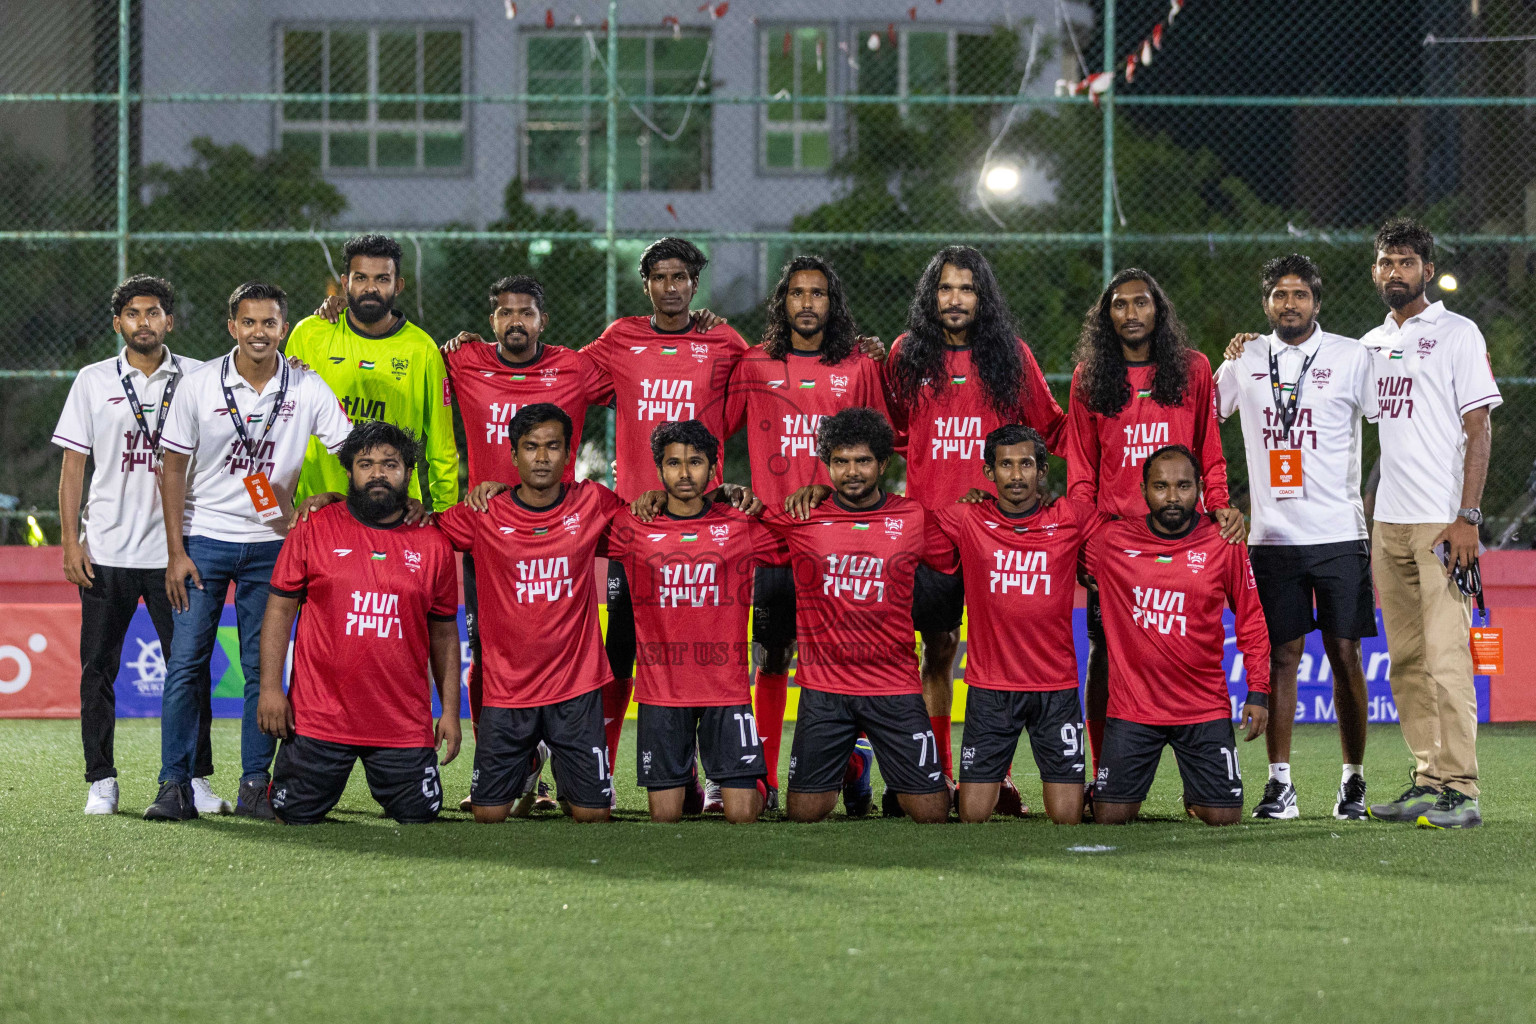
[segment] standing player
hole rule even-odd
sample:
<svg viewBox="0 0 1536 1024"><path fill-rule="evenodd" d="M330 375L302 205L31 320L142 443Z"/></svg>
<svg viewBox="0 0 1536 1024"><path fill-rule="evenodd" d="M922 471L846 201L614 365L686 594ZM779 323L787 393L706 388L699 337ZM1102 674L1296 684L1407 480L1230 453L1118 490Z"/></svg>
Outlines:
<svg viewBox="0 0 1536 1024"><path fill-rule="evenodd" d="M404 824L436 819L443 800L436 747L444 747L443 764L451 762L460 748L457 583L453 551L438 529L408 525L404 517L409 481L416 467L418 442L406 431L384 421L364 421L352 429L337 454L350 477L346 502L317 511L288 534L276 564L262 628L258 725L266 734L283 740L275 761L270 799L276 819L288 824L319 823L341 798L356 759L362 760L370 790L387 815ZM293 643L293 668L290 692L283 694L283 672L294 622L304 608ZM430 682L436 680L443 712L434 729Z"/></svg>
<svg viewBox="0 0 1536 1024"><path fill-rule="evenodd" d="M1252 510L1249 556L1269 632L1273 695L1266 736L1270 771L1263 798L1252 813L1255 818L1290 819L1300 816L1289 760L1297 697L1297 673L1307 633L1319 628L1334 680L1333 693L1343 751L1343 773L1333 812L1338 820L1366 818L1363 766L1367 723L1367 691L1359 638L1377 635L1369 548L1360 489L1362 417L1374 421L1379 413L1371 354L1360 342L1323 331L1317 322L1323 282L1315 265L1305 256L1295 254L1270 260L1263 269L1261 285L1264 310L1273 332L1262 337L1247 335L1236 338L1215 377L1221 416L1241 412Z"/></svg>
<svg viewBox="0 0 1536 1024"><path fill-rule="evenodd" d="M1055 445L1064 420L1028 345L1020 338L991 266L980 252L965 245L942 248L927 264L907 314L907 331L895 340L885 368L892 421L906 437L907 495L931 510L950 504L986 482L981 467L985 436L1004 423L1031 425L1050 445ZM954 664L964 610L963 581L918 566L913 621L923 640L923 692L946 778L953 778L950 736Z"/></svg>
<svg viewBox="0 0 1536 1024"><path fill-rule="evenodd" d="M788 545L796 583L800 701L788 780L787 816L796 821L821 821L833 810L860 732L867 734L888 785L903 812L922 824L946 821L952 801L934 731L929 726L912 639L913 577L920 563L946 573L956 569L953 549L919 502L883 491L881 480L894 449L894 432L884 417L871 409L851 408L822 419L818 431L818 450L834 489L833 498L803 520L773 509L763 519Z"/></svg>
<svg viewBox="0 0 1536 1024"><path fill-rule="evenodd" d="M1020 738L1026 731L1042 781L1046 812L1054 823L1075 825L1083 819L1085 750L1072 619L1080 549L1099 520L1095 508L1067 499L1045 498L1048 448L1033 429L1010 423L987 434L984 450L984 473L998 493L980 502L943 506L932 513L937 523L958 549L970 620L966 676L968 686L958 794L959 817L966 822L985 822L995 810Z"/></svg>
<svg viewBox="0 0 1536 1024"><path fill-rule="evenodd" d="M1132 267L1116 274L1085 318L1078 347L1069 404L1066 454L1068 465L1068 496L1118 518L1140 519L1148 513L1142 494L1142 466L1153 451L1168 444L1182 444L1199 454L1205 508L1214 511L1224 537L1235 544L1243 538L1242 512L1229 506L1225 464L1215 412L1215 392L1208 358L1189 347L1185 329L1164 292L1149 273ZM1085 699L1090 741L1096 759L1104 727L1108 670L1099 594L1090 587L1088 597L1089 652Z"/></svg>
<svg viewBox="0 0 1536 1024"><path fill-rule="evenodd" d="M579 353L593 368L594 403L615 403L615 489L627 502L636 499L656 479L649 438L658 423L697 419L723 444L728 433L725 394L736 365L748 346L735 330L721 323L699 332L690 308L707 258L696 246L680 238L663 238L651 244L642 254L638 271L653 311L650 316L621 317ZM624 570L610 561L606 604L608 620L606 647L614 679L602 697L608 755L614 757L633 687L635 648L633 611Z"/></svg>
<svg viewBox="0 0 1536 1024"><path fill-rule="evenodd" d="M338 449L352 427L334 394L316 374L285 363L279 350L287 330L285 293L275 286L248 281L230 295L228 330L237 343L230 353L186 375L161 438L166 448L162 485L168 558L165 584L174 615L174 630L162 698L162 762L159 793L144 815L149 820L185 820L197 816L189 784L196 747L198 688L206 678L229 585L233 582L245 695L241 737L242 772L236 814L271 818L268 790L274 743L257 728L256 709L260 686L260 631L272 572L292 510L290 502L311 438L318 436L329 449Z"/></svg>
<svg viewBox="0 0 1536 1024"><path fill-rule="evenodd" d="M1171 744L1177 757L1187 811L1210 825L1231 825L1242 819L1242 786L1222 654L1225 640L1222 610L1230 606L1236 615L1236 641L1247 669L1249 688L1241 715L1248 742L1264 731L1268 714L1269 648L1266 627L1244 547L1227 541L1213 520L1199 514L1200 468L1195 454L1181 444L1158 448L1142 460L1143 494L1151 514L1112 521L1090 538L1085 548L1086 569L1098 582L1106 640L1116 654L1111 666L1107 722L1094 785L1094 821L1106 825L1133 821L1149 791L1164 747Z"/></svg>
<svg viewBox="0 0 1536 1024"><path fill-rule="evenodd" d="M840 280L829 262L818 256L798 256L786 263L769 305L763 343L748 350L738 364L727 391L728 421L733 427L746 424L753 493L770 507L779 508L790 494L804 485L828 483L826 471L816 452L816 433L822 418L853 406L885 411L880 365L865 353ZM757 570L752 597L754 640L764 648L755 686L757 724L766 761L769 809L777 809L778 766L787 698L788 674L794 652L795 624L794 581L788 566L763 566Z"/></svg>
<svg viewBox="0 0 1536 1024"><path fill-rule="evenodd" d="M139 274L122 282L112 294L113 328L124 342L118 356L83 367L73 383L52 439L64 451L60 477L60 513L65 577L79 588L81 603L81 729L88 785L87 814L116 814L119 794L114 757L115 683L127 630L141 597L165 653L172 648L172 613L164 582L166 559L163 517L158 482L161 465L160 439L174 395L184 376L202 362L170 353L164 341L173 328L174 291L168 281ZM197 688L198 739L192 787L195 806L200 813L228 813L230 805L211 791L211 681L205 678ZM82 516L81 501L87 456L95 460L88 499Z"/></svg>
<svg viewBox="0 0 1536 1024"><path fill-rule="evenodd" d="M451 398L442 358L428 333L408 321L394 303L403 289L401 245L389 236L370 234L348 239L343 250L347 297L344 311L337 307L338 296L294 327L286 348L288 355L306 361L337 394L352 421L379 419L410 429L422 443L431 508L441 511L458 500L458 451L452 423ZM347 491L347 477L336 460L317 444L310 447L296 497L299 501L312 494ZM419 478L411 477L411 496L422 497Z"/></svg>
<svg viewBox="0 0 1536 1024"><path fill-rule="evenodd" d="M461 504L436 517L438 526L457 550L474 553L484 578L499 582L481 592L484 692L470 797L477 822L504 822L528 782L541 740L550 748L560 799L578 822L610 819L613 784L605 747L601 690L612 678L602 646L593 568L611 520L625 507L613 492L595 482L564 483L573 426L568 415L552 403L536 403L522 408L507 425L520 485L493 497L485 513Z"/></svg>
<svg viewBox="0 0 1536 1024"><path fill-rule="evenodd" d="M631 588L639 654L634 696L639 704L637 777L647 790L652 821L672 822L682 817L687 789L692 786L696 748L710 782L721 787L722 808L727 822L755 822L766 798L764 757L752 709L749 681L748 609L754 570L761 563L784 560L774 536L760 521L707 496L719 459L719 441L697 420L658 425L652 439L655 462L668 499L663 510L647 523L626 512L616 518L610 532L610 556L623 565Z"/></svg>

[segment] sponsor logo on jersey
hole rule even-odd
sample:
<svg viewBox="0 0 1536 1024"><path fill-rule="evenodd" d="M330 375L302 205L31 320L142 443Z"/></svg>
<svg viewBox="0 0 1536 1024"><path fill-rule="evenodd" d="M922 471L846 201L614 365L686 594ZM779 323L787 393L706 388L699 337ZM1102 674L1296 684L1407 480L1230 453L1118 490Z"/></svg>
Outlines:
<svg viewBox="0 0 1536 1024"><path fill-rule="evenodd" d="M333 549L333 554L338 557L343 557L351 553L352 549L346 548Z"/></svg>
<svg viewBox="0 0 1536 1024"><path fill-rule="evenodd" d="M332 364L336 364L338 365L345 361L346 357L342 356L332 356L328 358Z"/></svg>
<svg viewBox="0 0 1536 1024"><path fill-rule="evenodd" d="M994 529L998 528L1000 524L994 521L984 520L984 524L989 528Z"/></svg>
<svg viewBox="0 0 1536 1024"><path fill-rule="evenodd" d="M358 364L358 368L365 370L373 370L375 367L375 363L371 361L360 360Z"/></svg>
<svg viewBox="0 0 1536 1024"><path fill-rule="evenodd" d="M771 380L767 382L770 389L777 389L783 387L788 381L781 379L779 380Z"/></svg>
<svg viewBox="0 0 1536 1024"><path fill-rule="evenodd" d="M1000 549L994 551L994 566L990 573L990 592L1005 594L1014 591L1023 596L1030 596L1038 591L1046 595L1051 594L1051 579L1049 572L1047 553L1041 550L1027 551Z"/></svg>
<svg viewBox="0 0 1536 1024"><path fill-rule="evenodd" d="M1140 550L1122 549L1124 554L1129 557L1136 557L1142 553Z"/></svg>
<svg viewBox="0 0 1536 1024"><path fill-rule="evenodd" d="M516 532L515 528L503 526L498 528L503 535L511 535Z"/></svg>
<svg viewBox="0 0 1536 1024"><path fill-rule="evenodd" d="M108 398L109 404L115 405L126 401L125 396L117 396Z"/></svg>
<svg viewBox="0 0 1536 1024"><path fill-rule="evenodd" d="M647 539L653 542L660 542L666 538L666 534L662 533L652 533L647 535Z"/></svg>
<svg viewBox="0 0 1536 1024"><path fill-rule="evenodd" d="M385 552L375 551L371 551L371 560L378 561L385 561L387 556Z"/></svg>
<svg viewBox="0 0 1536 1024"><path fill-rule="evenodd" d="M692 391L694 382L688 379L646 378L641 380L642 395L637 401L636 418L643 423L660 419L671 422L696 418Z"/></svg>
<svg viewBox="0 0 1536 1024"><path fill-rule="evenodd" d="M369 399L358 396L348 395L338 398L343 410L349 418L355 421L362 420L378 420L386 418L387 410L386 401L379 399Z"/></svg>
<svg viewBox="0 0 1536 1024"><path fill-rule="evenodd" d="M1179 636L1187 636L1187 618L1184 613L1186 597L1184 592L1152 587L1133 586L1135 605L1133 612L1133 624L1142 626L1146 630L1171 635L1176 630Z"/></svg>
<svg viewBox="0 0 1536 1024"><path fill-rule="evenodd" d="M399 611L399 598L397 594L366 591L354 591L351 595L354 606L347 616L346 635L362 637L370 632L380 639L404 637ZM374 558L383 558L383 553L374 552Z"/></svg>
<svg viewBox="0 0 1536 1024"><path fill-rule="evenodd" d="M934 419L935 432L931 442L930 457L936 460L953 458L962 459L981 459L984 449L984 435L981 416L941 416Z"/></svg>
<svg viewBox="0 0 1536 1024"><path fill-rule="evenodd" d="M639 346L629 346L630 351L634 354L638 355L644 353L649 346L641 345Z"/></svg>
<svg viewBox="0 0 1536 1024"><path fill-rule="evenodd" d="M823 575L823 595L841 599L845 594L854 601L883 603L885 591L884 572L884 558L865 555L845 555L829 554L825 556L828 570Z"/></svg>
<svg viewBox="0 0 1536 1024"><path fill-rule="evenodd" d="M562 596L573 597L573 584L568 556L559 556L551 558L536 558L517 562L517 581L515 589L515 600L519 603L532 603L540 599L552 602Z"/></svg>
<svg viewBox="0 0 1536 1024"><path fill-rule="evenodd" d="M695 607L718 606L720 602L720 590L716 573L716 563L704 562L699 564L681 563L660 565L660 584L657 588L657 602L662 607Z"/></svg>

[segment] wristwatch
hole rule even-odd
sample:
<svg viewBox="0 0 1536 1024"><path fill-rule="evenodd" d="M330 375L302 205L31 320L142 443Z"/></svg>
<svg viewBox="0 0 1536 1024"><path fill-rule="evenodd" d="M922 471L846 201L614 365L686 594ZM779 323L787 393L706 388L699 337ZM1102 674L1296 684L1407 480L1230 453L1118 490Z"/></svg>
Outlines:
<svg viewBox="0 0 1536 1024"><path fill-rule="evenodd" d="M1482 524L1484 518L1480 508L1460 508L1457 513L1458 517L1464 520L1471 525L1478 526Z"/></svg>

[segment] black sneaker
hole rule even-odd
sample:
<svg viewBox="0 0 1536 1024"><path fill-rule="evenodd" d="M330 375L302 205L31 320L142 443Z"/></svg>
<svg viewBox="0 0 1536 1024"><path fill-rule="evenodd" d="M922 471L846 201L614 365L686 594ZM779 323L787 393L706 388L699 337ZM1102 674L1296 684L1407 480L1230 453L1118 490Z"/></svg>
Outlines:
<svg viewBox="0 0 1536 1024"><path fill-rule="evenodd" d="M1353 774L1341 784L1332 816L1339 820L1365 820L1368 816L1365 800L1366 794L1366 783L1362 775Z"/></svg>
<svg viewBox="0 0 1536 1024"><path fill-rule="evenodd" d="M235 815L275 822L275 815L272 809L269 796L269 780L255 779L240 782Z"/></svg>
<svg viewBox="0 0 1536 1024"><path fill-rule="evenodd" d="M1299 818L1295 787L1289 783L1283 783L1275 778L1270 778L1266 784L1261 801L1256 805L1252 813L1252 818L1282 820Z"/></svg>
<svg viewBox="0 0 1536 1024"><path fill-rule="evenodd" d="M776 813L780 810L780 799L778 787L773 786L767 786L764 808L765 813L769 812Z"/></svg>
<svg viewBox="0 0 1536 1024"><path fill-rule="evenodd" d="M888 786L883 793L881 803L883 816L889 818L905 817L906 813L901 806L897 793Z"/></svg>
<svg viewBox="0 0 1536 1024"><path fill-rule="evenodd" d="M144 819L151 821L183 821L199 818L190 782L180 783L168 781L161 783L156 799L144 812Z"/></svg>

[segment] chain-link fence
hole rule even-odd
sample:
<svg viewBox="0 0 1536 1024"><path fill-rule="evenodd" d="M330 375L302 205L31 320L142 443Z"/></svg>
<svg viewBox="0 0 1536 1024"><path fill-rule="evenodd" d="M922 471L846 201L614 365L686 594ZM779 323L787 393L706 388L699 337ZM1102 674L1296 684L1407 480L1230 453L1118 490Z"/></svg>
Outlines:
<svg viewBox="0 0 1536 1024"><path fill-rule="evenodd" d="M1234 332L1266 329L1258 298L1259 267L1268 256L1302 250L1324 269L1323 324L1357 337L1385 314L1369 279L1370 237L1387 216L1418 215L1440 238L1440 298L1481 325L1507 402L1495 416L1495 457L1485 500L1495 537L1519 518L1536 449L1536 389L1524 327L1535 310L1536 8L1514 0L1258 4L1194 0L1029 1L875 0L710 3L470 0L424 6L399 0L249 4L228 0L61 0L0 10L0 478L21 513L35 508L52 538L57 457L48 437L74 369L115 351L107 295L125 271L162 274L179 289L173 348L204 357L225 349L223 300L241 280L270 278L289 290L296 318L333 290L341 240L361 230L388 230L406 244L404 311L438 338L485 325L487 283L508 273L534 272L548 289L552 340L579 347L615 316L647 311L635 270L640 248L663 233L693 238L712 256L701 299L753 339L781 262L794 252L821 251L839 266L861 327L890 341L900 332L917 274L938 245L963 241L983 248L1062 403L1082 317L1113 268L1137 264L1156 273L1213 365ZM1244 474L1234 422L1227 444L1239 495Z"/></svg>

